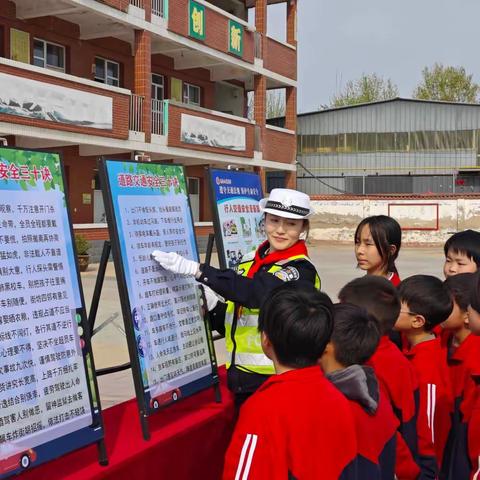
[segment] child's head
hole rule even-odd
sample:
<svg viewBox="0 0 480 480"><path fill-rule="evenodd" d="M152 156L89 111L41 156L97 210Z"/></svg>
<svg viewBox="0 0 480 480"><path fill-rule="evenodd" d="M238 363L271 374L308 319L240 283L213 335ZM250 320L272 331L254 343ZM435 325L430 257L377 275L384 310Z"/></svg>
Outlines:
<svg viewBox="0 0 480 480"><path fill-rule="evenodd" d="M397 221L388 216L382 215L378 215L365 218L358 225L354 235L355 247L355 253L359 268L366 271L370 274L380 275L384 275L390 272L398 273L394 262L397 258L401 247L401 228Z"/></svg>
<svg viewBox="0 0 480 480"><path fill-rule="evenodd" d="M303 282L286 282L271 293L266 300L260 311L258 324L262 339L262 347L266 355L278 364L291 368L301 368L316 365L324 350L330 338L333 326L333 305L329 297L312 286Z"/></svg>
<svg viewBox="0 0 480 480"><path fill-rule="evenodd" d="M398 288L401 305L401 310L397 321L395 325L396 330L405 332L416 331L430 332L436 326L443 322L450 316L453 306L452 298L448 289L439 278L428 275L414 275L402 281Z"/></svg>
<svg viewBox="0 0 480 480"><path fill-rule="evenodd" d="M466 230L452 235L446 242L444 246L445 261L444 268L444 275L447 277L462 273L473 273L480 269L480 233L472 230Z"/></svg>
<svg viewBox="0 0 480 480"><path fill-rule="evenodd" d="M382 277L378 276L365 276L353 280L343 287L338 296L341 303L348 303L362 307L370 314L374 316L379 323L381 335L387 334L393 327L398 317L400 309L400 303L397 290L389 281Z"/></svg>
<svg viewBox="0 0 480 480"><path fill-rule="evenodd" d="M334 307L334 319L332 336L321 358L321 365L325 372L329 373L340 368L345 368L355 364L360 365L364 364L374 353L378 345L381 335L378 321L363 308L350 304L336 304Z"/></svg>
<svg viewBox="0 0 480 480"><path fill-rule="evenodd" d="M480 335L480 273L476 273L473 280L473 285L470 290L470 304L468 308L469 330L475 335Z"/></svg>
<svg viewBox="0 0 480 480"><path fill-rule="evenodd" d="M448 277L444 282L452 297L453 301L453 308L451 313L447 320L442 323L442 327L447 330L456 331L460 331L468 328L468 307L470 303L470 293L475 277L474 273L464 273Z"/></svg>

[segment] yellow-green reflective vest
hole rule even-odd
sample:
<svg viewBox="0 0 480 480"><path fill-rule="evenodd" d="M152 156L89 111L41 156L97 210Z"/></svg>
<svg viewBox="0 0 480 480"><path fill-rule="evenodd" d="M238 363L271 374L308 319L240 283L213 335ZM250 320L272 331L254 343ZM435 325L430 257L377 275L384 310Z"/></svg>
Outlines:
<svg viewBox="0 0 480 480"><path fill-rule="evenodd" d="M251 309L237 305L228 300L225 318L225 333L227 356L226 368L229 368L233 361L236 367L248 372L267 375L271 375L275 373L273 364L263 352L261 345L261 339L258 329L258 321L259 309ZM305 255L296 255L273 264L267 271L272 274L280 270L287 264L295 260L303 260L312 261ZM254 262L253 260L247 260L238 264L238 270L243 277L247 275ZM318 274L316 274L314 287L320 289L321 283Z"/></svg>

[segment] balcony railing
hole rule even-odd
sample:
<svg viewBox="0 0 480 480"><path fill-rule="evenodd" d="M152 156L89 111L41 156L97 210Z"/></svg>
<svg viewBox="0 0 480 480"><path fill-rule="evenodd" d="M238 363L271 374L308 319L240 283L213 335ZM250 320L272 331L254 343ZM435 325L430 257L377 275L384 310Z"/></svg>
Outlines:
<svg viewBox="0 0 480 480"><path fill-rule="evenodd" d="M130 98L130 105L129 126L129 130L137 132L143 132L143 109L144 97L138 95L132 94Z"/></svg>
<svg viewBox="0 0 480 480"><path fill-rule="evenodd" d="M164 115L166 112L165 105L165 101L160 100L152 99L151 111L151 115L152 119L151 122L152 134L161 135L166 135L165 128L165 123Z"/></svg>
<svg viewBox="0 0 480 480"><path fill-rule="evenodd" d="M168 0L152 0L152 14L163 18L167 18L168 6Z"/></svg>
<svg viewBox="0 0 480 480"><path fill-rule="evenodd" d="M144 5L143 0L129 0L130 5L132 5L139 8L143 9L144 7Z"/></svg>

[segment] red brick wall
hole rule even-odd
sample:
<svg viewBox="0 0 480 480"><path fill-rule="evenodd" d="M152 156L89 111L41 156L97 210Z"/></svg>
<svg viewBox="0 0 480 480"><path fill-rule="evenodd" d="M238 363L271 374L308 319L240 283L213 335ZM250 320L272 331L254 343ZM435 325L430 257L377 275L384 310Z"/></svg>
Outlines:
<svg viewBox="0 0 480 480"><path fill-rule="evenodd" d="M264 60L264 67L267 69L284 76L296 80L297 78L297 52L294 50L270 38L267 38L265 43Z"/></svg>
<svg viewBox="0 0 480 480"><path fill-rule="evenodd" d="M64 80L46 76L21 69L4 65L0 65L0 72L12 75L31 79L54 85L58 85L89 93L93 93L112 98L113 102L113 130L105 130L71 125L51 121L27 118L13 115L0 114L0 121L45 128L73 132L90 134L121 139L128 139L129 96L117 93L111 92Z"/></svg>
<svg viewBox="0 0 480 480"><path fill-rule="evenodd" d="M198 42L225 53L228 53L228 41L229 37L228 32L229 19L213 10L205 7L206 21L205 19L206 33L205 41ZM175 33L188 37L188 33L189 25L188 21L189 17L189 0L175 0L169 3L169 14L168 29ZM244 49L242 59L247 62L254 63L254 37L253 32L244 30ZM230 55L237 57L235 54Z"/></svg>
<svg viewBox="0 0 480 480"><path fill-rule="evenodd" d="M66 73L88 79L94 80L93 66L96 55L120 63L120 86L128 89L133 90L133 58L130 44L114 38L105 38L86 41L80 41L80 30L78 25L53 17L43 17L26 21L19 20L11 16L12 12L11 3L0 0L0 23L5 29L5 50L8 57L10 53L10 28L15 28L30 33L31 49L31 63L33 63L33 41L35 37L63 45L66 49Z"/></svg>
<svg viewBox="0 0 480 480"><path fill-rule="evenodd" d="M98 3L103 3L107 5L117 9L125 12L128 10L129 0L100 0L102 1L96 0L100 2Z"/></svg>
<svg viewBox="0 0 480 480"><path fill-rule="evenodd" d="M254 143L254 125L248 123L238 122L207 113L196 111L170 104L169 109L168 146L188 148L188 149L205 151L215 153L247 157L253 157ZM237 151L207 146L189 144L181 142L181 113L197 116L244 127L246 130L246 151Z"/></svg>
<svg viewBox="0 0 480 480"><path fill-rule="evenodd" d="M266 160L292 164L295 162L296 156L296 139L295 135L266 128L264 138L263 159Z"/></svg>
<svg viewBox="0 0 480 480"><path fill-rule="evenodd" d="M186 176L199 178L200 182L200 203L199 220L203 222L204 221L212 221L212 215L210 199L209 199L207 170L204 165L196 165L194 166L186 166Z"/></svg>

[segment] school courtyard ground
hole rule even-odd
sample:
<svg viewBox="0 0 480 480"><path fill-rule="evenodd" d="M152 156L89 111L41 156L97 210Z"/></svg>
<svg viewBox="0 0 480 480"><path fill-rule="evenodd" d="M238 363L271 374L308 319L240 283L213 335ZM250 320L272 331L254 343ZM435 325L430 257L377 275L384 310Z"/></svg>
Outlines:
<svg viewBox="0 0 480 480"><path fill-rule="evenodd" d="M98 331L94 336L92 342L97 369L129 362L127 345L125 335L113 262L109 262L102 291L95 327ZM335 302L340 288L351 279L362 275L361 271L356 268L352 245L314 242L309 245L309 253L322 279L322 288ZM430 274L443 278L443 254L441 245L425 247L403 246L397 264L402 279L417 273ZM103 409L134 397L134 391L131 370L121 372L99 377L99 385ZM98 264L89 265L89 270L81 275L88 314L97 275ZM225 361L224 340L220 339L215 342L218 362L221 366ZM216 260L216 253L212 256Z"/></svg>

